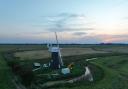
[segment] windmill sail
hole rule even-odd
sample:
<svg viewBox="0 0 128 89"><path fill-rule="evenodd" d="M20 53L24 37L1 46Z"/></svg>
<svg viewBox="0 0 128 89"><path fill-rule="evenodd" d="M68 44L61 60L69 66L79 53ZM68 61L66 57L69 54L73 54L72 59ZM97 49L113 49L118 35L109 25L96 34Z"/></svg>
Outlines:
<svg viewBox="0 0 128 89"><path fill-rule="evenodd" d="M61 54L59 46L59 41L58 40L57 33L55 31L56 40L59 51L59 57L60 65L63 66L63 63Z"/></svg>
<svg viewBox="0 0 128 89"><path fill-rule="evenodd" d="M59 47L59 43L57 35L57 33L55 31L57 45L59 50L59 57L60 65L63 66L63 61L61 55L60 48Z"/></svg>
<svg viewBox="0 0 128 89"><path fill-rule="evenodd" d="M57 34L55 31L56 42L56 46L49 45L49 43L47 46L49 50L51 53L52 59L50 63L51 68L56 69L61 68L63 65L63 63L60 50L59 45Z"/></svg>
<svg viewBox="0 0 128 89"><path fill-rule="evenodd" d="M57 34L55 31L56 43L59 49L59 44Z"/></svg>

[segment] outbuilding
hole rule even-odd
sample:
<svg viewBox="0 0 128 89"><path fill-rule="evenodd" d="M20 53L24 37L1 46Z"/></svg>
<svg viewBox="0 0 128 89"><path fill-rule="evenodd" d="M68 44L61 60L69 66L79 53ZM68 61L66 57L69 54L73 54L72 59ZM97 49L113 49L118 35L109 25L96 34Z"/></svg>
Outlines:
<svg viewBox="0 0 128 89"><path fill-rule="evenodd" d="M63 68L62 70L61 68L61 73L64 74L69 74L70 73L70 69L68 68Z"/></svg>
<svg viewBox="0 0 128 89"><path fill-rule="evenodd" d="M34 67L41 67L41 64L36 62L32 64L34 64Z"/></svg>

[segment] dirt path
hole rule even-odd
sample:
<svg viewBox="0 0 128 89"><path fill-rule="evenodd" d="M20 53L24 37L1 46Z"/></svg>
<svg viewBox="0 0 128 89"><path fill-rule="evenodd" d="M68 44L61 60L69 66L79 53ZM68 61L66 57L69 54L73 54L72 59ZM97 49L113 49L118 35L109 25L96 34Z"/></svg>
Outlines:
<svg viewBox="0 0 128 89"><path fill-rule="evenodd" d="M89 68L90 67L85 67L86 71L84 72L86 73L80 76L75 78L68 81L70 83L72 83L83 80L87 80L91 82L93 81L93 77Z"/></svg>
<svg viewBox="0 0 128 89"><path fill-rule="evenodd" d="M38 85L43 88L44 87L48 87L60 84L72 83L83 80L87 80L91 82L93 81L93 77L89 68L87 67L85 67L86 70L84 74L80 76L67 81L66 80L56 81L48 82L44 84L40 85L42 84Z"/></svg>

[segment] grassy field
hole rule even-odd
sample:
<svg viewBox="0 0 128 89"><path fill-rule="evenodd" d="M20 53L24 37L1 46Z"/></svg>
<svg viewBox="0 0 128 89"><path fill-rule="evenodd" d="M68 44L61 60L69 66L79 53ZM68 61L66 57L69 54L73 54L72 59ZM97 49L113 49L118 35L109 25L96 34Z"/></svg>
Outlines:
<svg viewBox="0 0 128 89"><path fill-rule="evenodd" d="M113 47L109 46L107 47L95 47L95 50L103 51L110 52L117 52L124 53L128 53L128 47L126 46L111 46Z"/></svg>
<svg viewBox="0 0 128 89"><path fill-rule="evenodd" d="M43 49L45 50L41 50L29 51L17 52L16 51L15 56L20 58L22 60L29 59L27 60L32 59L38 59L47 58L51 56L50 54L51 53L47 51L49 50ZM90 54L103 53L107 53L109 52L95 50L91 48L73 48L69 47L71 48L62 48L61 50L62 56L70 56L77 55Z"/></svg>
<svg viewBox="0 0 128 89"><path fill-rule="evenodd" d="M21 51L26 50L37 50L38 48L38 50L43 48L44 50L45 48L45 47L41 45L36 46L34 45L11 45L1 44L0 47L0 89L16 89L16 88L13 82L13 75L11 69L7 64L7 63L4 58L3 55L4 52L13 51L20 51L23 50Z"/></svg>
<svg viewBox="0 0 128 89"><path fill-rule="evenodd" d="M63 48L62 51L63 58L69 60L64 60L65 63L69 63L73 61L74 61L79 64L85 63L84 62L86 58L91 58L95 57L98 59L90 61L90 63L100 67L104 72L104 77L98 81L91 83L81 82L77 84L76 82L74 85L67 85L69 86L62 85L58 87L54 87L50 89L128 89L128 69L127 71L128 65L128 46L126 45L67 45L69 46L62 45L61 47ZM25 63L25 65L27 65L31 66L33 62L43 62L41 63L47 62L50 56L50 55L46 49L47 48L43 45L0 45L0 70L1 68L0 77L0 89L15 89L13 84L12 81L12 74L9 67L8 67L6 62L3 57L2 53L5 52L16 52L15 55L21 59L24 59L22 60L18 60L22 62L20 63ZM25 59L32 59L30 60L23 60ZM100 72L96 69L94 71ZM42 60L43 59L45 60Z"/></svg>
<svg viewBox="0 0 128 89"><path fill-rule="evenodd" d="M12 73L9 67L8 67L6 62L3 57L1 53L0 54L0 89L15 89L15 88L12 82Z"/></svg>
<svg viewBox="0 0 128 89"><path fill-rule="evenodd" d="M87 85L76 86L72 88L71 87L67 88L68 87L54 88L57 89L128 89L128 69L127 71L128 65L128 56L113 56L109 57L99 57L98 59L91 62L92 63L101 67L104 71L105 76L104 77L103 79L97 82Z"/></svg>

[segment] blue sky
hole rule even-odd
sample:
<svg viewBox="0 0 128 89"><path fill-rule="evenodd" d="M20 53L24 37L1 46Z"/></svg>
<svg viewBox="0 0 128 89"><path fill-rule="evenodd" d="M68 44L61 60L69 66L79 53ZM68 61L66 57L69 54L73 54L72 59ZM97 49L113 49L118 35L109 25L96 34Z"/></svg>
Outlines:
<svg viewBox="0 0 128 89"><path fill-rule="evenodd" d="M128 1L126 0L0 0L0 43L33 43L54 42L55 39L54 34L55 30L58 34L59 40L62 43L98 43L105 42L124 43L128 43Z"/></svg>

